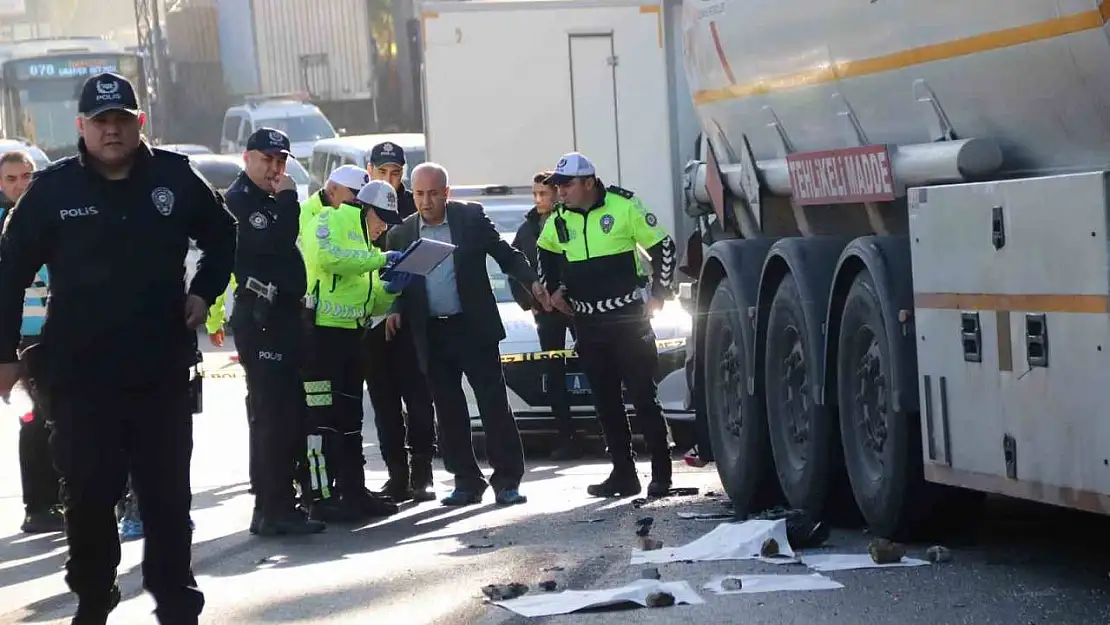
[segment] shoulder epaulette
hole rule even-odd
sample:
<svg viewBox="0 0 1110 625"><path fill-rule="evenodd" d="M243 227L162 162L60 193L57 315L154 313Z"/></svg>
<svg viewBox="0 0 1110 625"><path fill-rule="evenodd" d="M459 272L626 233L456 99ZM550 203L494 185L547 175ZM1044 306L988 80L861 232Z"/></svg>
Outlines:
<svg viewBox="0 0 1110 625"><path fill-rule="evenodd" d="M33 180L43 176L51 175L52 173L60 171L78 162L78 157L74 155L57 160L46 167L40 170L35 171L33 175Z"/></svg>
<svg viewBox="0 0 1110 625"><path fill-rule="evenodd" d="M632 191L613 185L607 186L607 191L618 195L626 199L632 199L634 194Z"/></svg>
<svg viewBox="0 0 1110 625"><path fill-rule="evenodd" d="M157 158L163 158L171 160L175 160L181 162L189 162L189 155L178 152L155 147L151 147L151 153Z"/></svg>

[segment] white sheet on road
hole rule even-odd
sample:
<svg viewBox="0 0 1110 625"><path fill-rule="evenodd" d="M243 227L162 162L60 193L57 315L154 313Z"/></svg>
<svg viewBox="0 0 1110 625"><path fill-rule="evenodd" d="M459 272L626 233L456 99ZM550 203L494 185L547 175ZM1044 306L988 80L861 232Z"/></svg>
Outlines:
<svg viewBox="0 0 1110 625"><path fill-rule="evenodd" d="M649 595L656 592L668 592L675 598L675 604L701 604L706 603L686 581L666 582L655 580L638 580L620 588L580 591L569 590L558 593L545 593L529 594L512 600L494 602L499 606L526 617L539 617L573 613L579 610L590 608L598 608L633 603L646 607L646 600Z"/></svg>
<svg viewBox="0 0 1110 625"><path fill-rule="evenodd" d="M721 595L740 594L748 594L785 591L827 590L845 588L842 584L818 573L806 575L784 575L774 574L715 576L706 584L702 588ZM725 590L722 585L723 581L729 577L741 579L742 588L738 590Z"/></svg>
<svg viewBox="0 0 1110 625"><path fill-rule="evenodd" d="M871 568L891 568L920 566L930 564L926 561L905 556L900 562L888 564L876 564L868 554L807 554L801 557L804 564L815 571L825 572Z"/></svg>
<svg viewBox="0 0 1110 625"><path fill-rule="evenodd" d="M795 555L788 541L785 520L751 520L740 523L723 523L707 534L684 546L648 551L634 549L631 558L631 564L659 564L672 562L693 561L745 560L754 559L772 563L793 563ZM761 549L767 538L774 538L778 544L780 554L786 557L770 558L760 558Z"/></svg>

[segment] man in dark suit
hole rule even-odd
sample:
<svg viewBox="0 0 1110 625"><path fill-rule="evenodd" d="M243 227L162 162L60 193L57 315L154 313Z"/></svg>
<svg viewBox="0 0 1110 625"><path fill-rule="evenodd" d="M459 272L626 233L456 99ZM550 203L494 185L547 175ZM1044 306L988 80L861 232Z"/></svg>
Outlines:
<svg viewBox="0 0 1110 625"><path fill-rule="evenodd" d="M462 506L480 503L487 484L473 454L468 405L460 382L464 373L475 393L487 441L488 456L494 472L489 480L499 505L513 505L527 501L518 491L524 471L523 452L515 419L508 404L498 344L506 337L486 268L486 256L492 256L507 275L529 287L538 302L546 308L551 305L547 290L541 285L524 255L503 240L479 203L450 201L447 170L434 163L424 163L412 170L412 189L417 211L388 233L388 249L403 250L420 237L457 245L455 251L425 279L415 281L398 298L392 314L386 320L387 337L393 337L404 322L410 329L422 369L428 376L439 426L440 452L447 470L455 476L455 490L440 502L447 506Z"/></svg>

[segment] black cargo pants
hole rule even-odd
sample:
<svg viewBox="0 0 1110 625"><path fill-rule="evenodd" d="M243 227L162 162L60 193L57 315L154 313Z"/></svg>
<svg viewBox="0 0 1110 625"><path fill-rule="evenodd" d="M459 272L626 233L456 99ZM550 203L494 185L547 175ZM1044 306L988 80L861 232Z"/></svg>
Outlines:
<svg viewBox="0 0 1110 625"><path fill-rule="evenodd" d="M314 500L328 499L336 494L354 496L365 489L365 458L362 447L363 407L362 403L363 365L360 328L354 329L317 326L314 331L312 353L308 360L304 385L308 416L307 441L308 452L307 481L302 476L302 490Z"/></svg>
<svg viewBox="0 0 1110 625"><path fill-rule="evenodd" d="M574 317L576 332L576 349L593 394L596 410L613 464L634 460L631 431L622 390L622 382L627 391L649 451L653 456L669 454L667 427L659 401L654 377L658 362L656 338L643 304L634 304L616 311L595 315L578 315Z"/></svg>
<svg viewBox="0 0 1110 625"><path fill-rule="evenodd" d="M256 496L256 506L267 516L281 516L294 510L296 467L304 452L306 419L304 390L301 374L303 347L300 303L294 302L272 305L261 326L252 315L253 295L239 295L231 321L240 362L246 375L248 411L251 483Z"/></svg>
<svg viewBox="0 0 1110 625"><path fill-rule="evenodd" d="M366 331L363 340L365 360L364 377L375 414L375 421L382 457L388 468L404 468L403 473L407 472L409 455L431 459L435 455L436 441L435 412L426 376L420 368L410 329L404 324L390 342L385 339L385 322Z"/></svg>
<svg viewBox="0 0 1110 625"><path fill-rule="evenodd" d="M552 358L545 361L547 379L546 394L561 437L565 439L572 438L575 433L566 385L566 363L564 358ZM571 326L569 317L558 312L542 312L535 315L536 326L541 351L566 350L566 332Z"/></svg>
<svg viewBox="0 0 1110 625"><path fill-rule="evenodd" d="M62 478L69 550L66 582L79 599L81 613L93 614L109 608L121 556L115 509L131 474L144 525L143 585L157 600L156 616L161 624L195 624L205 602L191 570L191 531L188 523L191 504L190 466L193 443L192 405L187 369L183 367L181 374L156 385L134 388L50 388L46 394L53 426L51 445Z"/></svg>
<svg viewBox="0 0 1110 625"><path fill-rule="evenodd" d="M32 408L31 421L21 421L18 443L18 450L23 501L27 515L48 511L60 503L59 482L60 476L55 468L49 442L51 430L44 397L37 387L36 380L29 380ZM25 337L20 346L21 352L36 343L36 337Z"/></svg>

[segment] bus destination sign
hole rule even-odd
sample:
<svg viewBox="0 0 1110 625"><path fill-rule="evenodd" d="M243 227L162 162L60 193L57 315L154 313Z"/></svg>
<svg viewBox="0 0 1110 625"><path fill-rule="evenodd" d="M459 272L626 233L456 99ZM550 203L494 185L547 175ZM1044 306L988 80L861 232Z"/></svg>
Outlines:
<svg viewBox="0 0 1110 625"><path fill-rule="evenodd" d="M42 80L74 78L85 78L106 72L119 73L119 63L117 58L92 57L72 58L62 58L53 59L49 58L18 62L16 66L16 76L18 80Z"/></svg>

